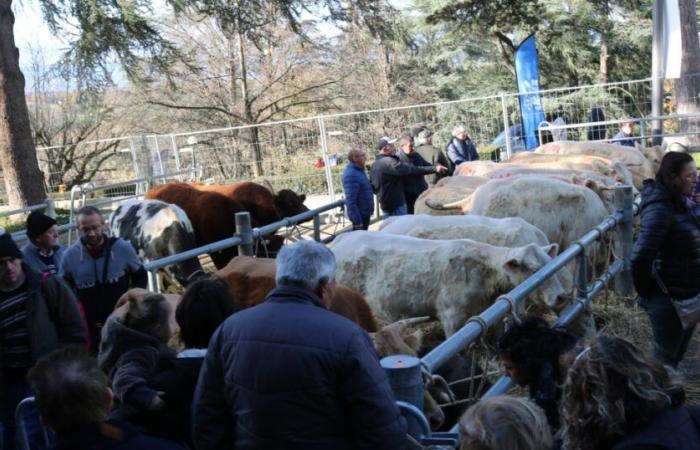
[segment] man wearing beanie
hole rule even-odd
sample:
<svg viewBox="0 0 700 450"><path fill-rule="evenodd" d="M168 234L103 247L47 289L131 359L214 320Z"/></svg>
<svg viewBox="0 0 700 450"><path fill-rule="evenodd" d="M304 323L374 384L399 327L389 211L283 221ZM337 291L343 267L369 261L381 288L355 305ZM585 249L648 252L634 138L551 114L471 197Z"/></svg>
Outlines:
<svg viewBox="0 0 700 450"><path fill-rule="evenodd" d="M22 399L31 395L26 377L29 370L39 357L65 345L86 345L86 331L78 310L77 302L70 288L57 277L41 274L22 262L22 254L9 233L0 228L0 352L2 359L0 366L0 420L2 428L2 448L9 449L19 447L15 441L15 428L14 411L16 406ZM38 428L38 423L33 423L31 418L27 426ZM38 422L34 416L33 421Z"/></svg>
<svg viewBox="0 0 700 450"><path fill-rule="evenodd" d="M84 206L76 214L76 221L80 239L66 249L60 265L59 273L75 290L84 310L90 339L90 348L93 353L98 353L102 326L109 315L113 311L117 301L130 287L147 287L147 274L133 247L128 241L114 237L108 237L105 233L105 223L100 211L92 206Z"/></svg>
<svg viewBox="0 0 700 450"><path fill-rule="evenodd" d="M64 247L58 244L58 234L56 226L56 220L38 211L35 211L30 213L27 219L26 232L29 240L21 249L24 259L25 264L40 272L47 272L51 274L57 274L59 265L64 252Z"/></svg>

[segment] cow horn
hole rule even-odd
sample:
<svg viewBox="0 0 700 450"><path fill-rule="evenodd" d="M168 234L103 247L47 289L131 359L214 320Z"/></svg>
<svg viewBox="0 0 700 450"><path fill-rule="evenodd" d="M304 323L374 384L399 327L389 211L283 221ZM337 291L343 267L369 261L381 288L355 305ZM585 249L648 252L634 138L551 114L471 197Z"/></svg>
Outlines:
<svg viewBox="0 0 700 450"><path fill-rule="evenodd" d="M436 210L460 209L463 202L463 200L456 201L452 203L446 204L444 205L439 203L435 200L431 198L425 200L425 204L430 208Z"/></svg>
<svg viewBox="0 0 700 450"><path fill-rule="evenodd" d="M429 321L432 318L429 316L423 316L421 317L409 318L400 320L392 323L382 328L384 330L397 330L400 334L406 327Z"/></svg>

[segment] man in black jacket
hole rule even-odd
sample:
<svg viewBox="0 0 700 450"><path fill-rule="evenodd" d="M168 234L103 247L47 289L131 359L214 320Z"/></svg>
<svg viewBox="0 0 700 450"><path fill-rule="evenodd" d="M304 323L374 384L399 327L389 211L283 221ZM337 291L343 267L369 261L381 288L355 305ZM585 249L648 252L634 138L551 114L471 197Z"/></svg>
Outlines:
<svg viewBox="0 0 700 450"><path fill-rule="evenodd" d="M410 135L406 135L398 140L399 151L397 153L400 161L418 168L423 167L445 167L440 164L433 165L425 160L420 154L415 151L414 140ZM412 174L404 176L403 182L404 188L404 194L406 202L408 214L414 214L414 208L415 202L422 192L428 189L428 184L425 179L425 175L421 174Z"/></svg>
<svg viewBox="0 0 700 450"><path fill-rule="evenodd" d="M198 450L221 449L255 450L270 449L338 450L361 449L383 450L404 448L406 424L397 408L385 374L381 367L369 336L357 324L327 310L334 291L335 261L333 254L319 243L302 241L282 248L276 259L276 288L269 293L264 303L231 315L212 336L200 375L193 402L193 440Z"/></svg>
<svg viewBox="0 0 700 450"><path fill-rule="evenodd" d="M374 191L378 195L381 208L386 216L406 215L408 211L404 188L405 175L422 175L440 172L446 172L446 167L439 165L431 165L423 167L417 167L410 163L402 162L397 155L394 144L397 140L384 137L380 141L378 147L380 152L371 168L370 178ZM402 139L413 140L410 136Z"/></svg>

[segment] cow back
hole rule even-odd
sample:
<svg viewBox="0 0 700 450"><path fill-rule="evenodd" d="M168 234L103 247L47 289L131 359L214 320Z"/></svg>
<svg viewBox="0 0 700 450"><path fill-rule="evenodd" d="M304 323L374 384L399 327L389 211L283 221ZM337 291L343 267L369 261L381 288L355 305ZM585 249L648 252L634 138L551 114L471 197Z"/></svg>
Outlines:
<svg viewBox="0 0 700 450"><path fill-rule="evenodd" d="M262 303L269 292L276 287L275 277L276 271L275 259L266 258L255 258L247 256L236 256L224 268L214 273L228 284L236 305L240 309L251 307ZM337 284L329 310L345 317L357 324L368 332L375 332L378 328L373 314L364 297L346 285Z"/></svg>

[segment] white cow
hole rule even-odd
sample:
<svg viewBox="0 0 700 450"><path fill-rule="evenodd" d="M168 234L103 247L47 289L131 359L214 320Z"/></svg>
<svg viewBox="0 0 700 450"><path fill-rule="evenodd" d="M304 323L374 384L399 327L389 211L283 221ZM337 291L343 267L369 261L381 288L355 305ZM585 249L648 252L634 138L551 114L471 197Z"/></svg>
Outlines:
<svg viewBox="0 0 700 450"><path fill-rule="evenodd" d="M521 176L521 177L493 180L483 185L473 193L471 214L493 217L519 217L543 231L550 243L558 243L561 252L566 249L594 227L601 223L608 214L603 203L595 193L587 188L565 183L557 180L539 177ZM608 247L604 245L594 244L589 253L597 266L604 265Z"/></svg>
<svg viewBox="0 0 700 450"><path fill-rule="evenodd" d="M614 161L618 161L624 164L632 174L635 180L635 184L646 179L653 178L655 174L654 166L642 152L636 148L629 147L612 144L596 142L559 141L545 144L536 149L534 153L541 154L570 155L589 155L602 157Z"/></svg>
<svg viewBox="0 0 700 450"><path fill-rule="evenodd" d="M336 279L363 294L375 313L391 321L399 318L429 315L439 318L447 336L451 335L464 324L469 317L479 313L492 304L499 294L506 293L551 260L557 246L551 245L542 247L534 244L516 248L498 247L466 239L439 241L383 233L357 231L340 235L331 247L337 262ZM533 299L554 308L559 308L571 281L567 280L563 286L558 274L533 293Z"/></svg>
<svg viewBox="0 0 700 450"><path fill-rule="evenodd" d="M477 187L487 182L488 178L469 176L457 176L443 178L433 187L423 192L416 201L415 206L415 214L446 215L462 214L464 211L456 210L437 210L428 206L431 204L447 204L463 200L471 195Z"/></svg>
<svg viewBox="0 0 700 450"><path fill-rule="evenodd" d="M383 233L410 236L425 239L441 240L460 239L468 239L496 246L511 247L520 247L529 244L536 244L542 246L548 246L549 242L545 234L539 229L520 218L494 218L482 216L470 215L448 216L444 217L425 215L393 216L384 221L379 230Z"/></svg>

